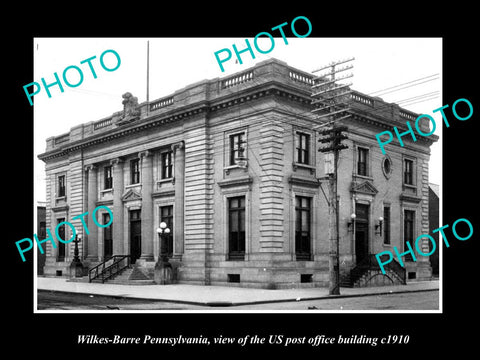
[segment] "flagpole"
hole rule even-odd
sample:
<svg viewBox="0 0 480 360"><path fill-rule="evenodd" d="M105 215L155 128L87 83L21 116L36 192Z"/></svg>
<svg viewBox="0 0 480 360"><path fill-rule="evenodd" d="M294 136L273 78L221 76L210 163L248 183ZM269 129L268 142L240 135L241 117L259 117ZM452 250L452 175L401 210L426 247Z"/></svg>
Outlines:
<svg viewBox="0 0 480 360"><path fill-rule="evenodd" d="M147 39L147 72L146 77L147 75L146 84L146 94L147 110L146 112L148 117L149 109L149 42Z"/></svg>

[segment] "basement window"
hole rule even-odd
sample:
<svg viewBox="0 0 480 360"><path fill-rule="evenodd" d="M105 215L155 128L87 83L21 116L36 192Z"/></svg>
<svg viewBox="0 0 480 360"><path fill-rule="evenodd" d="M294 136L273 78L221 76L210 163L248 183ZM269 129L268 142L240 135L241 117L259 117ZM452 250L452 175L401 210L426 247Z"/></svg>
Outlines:
<svg viewBox="0 0 480 360"><path fill-rule="evenodd" d="M240 283L240 274L230 274L226 275L228 276L228 282L231 283Z"/></svg>
<svg viewBox="0 0 480 360"><path fill-rule="evenodd" d="M408 279L416 279L416 272L408 272Z"/></svg>
<svg viewBox="0 0 480 360"><path fill-rule="evenodd" d="M312 281L313 274L301 274L300 277L300 282L303 283L311 283Z"/></svg>

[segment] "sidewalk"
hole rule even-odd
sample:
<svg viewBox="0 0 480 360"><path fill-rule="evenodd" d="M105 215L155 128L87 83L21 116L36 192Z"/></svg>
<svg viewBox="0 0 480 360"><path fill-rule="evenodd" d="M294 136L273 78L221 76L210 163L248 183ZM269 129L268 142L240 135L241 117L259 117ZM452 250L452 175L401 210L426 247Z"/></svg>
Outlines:
<svg viewBox="0 0 480 360"><path fill-rule="evenodd" d="M211 286L176 284L168 285L129 285L71 282L63 278L55 278L37 277L37 289L41 290L109 296L132 298L211 306L232 306L252 304L320 299L325 298L339 298L398 293L425 291L434 291L439 289L439 280L410 283L406 285L359 288L340 288L341 295L333 296L328 295L328 288L280 289L274 290L220 286Z"/></svg>

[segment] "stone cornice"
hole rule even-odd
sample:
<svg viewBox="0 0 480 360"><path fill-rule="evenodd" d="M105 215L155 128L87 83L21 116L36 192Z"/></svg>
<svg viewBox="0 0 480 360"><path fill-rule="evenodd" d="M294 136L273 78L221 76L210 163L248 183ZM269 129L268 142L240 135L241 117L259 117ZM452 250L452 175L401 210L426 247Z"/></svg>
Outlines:
<svg viewBox="0 0 480 360"><path fill-rule="evenodd" d="M312 104L311 86L314 82L313 77L278 60L272 59L252 68L222 79L214 79L193 84L177 91L173 95L148 103L139 104L139 108L151 110L141 112L138 119L124 123L119 120L120 112L114 113L111 117L73 127L69 133L47 139L47 151L37 156L40 160L46 161L56 158L66 156L73 152L146 130L152 130L167 124L185 120L195 116L215 116L218 112L267 98L294 103L304 110L296 116L303 115L314 122L315 115L309 112L315 108ZM354 91L349 111L354 120L375 126L381 129L392 131L394 126L403 131L407 130L404 119L415 120L415 114L407 111L394 104L389 104L378 98L373 98ZM439 138L434 135L426 137L417 135L418 141L429 145ZM272 105L271 110L276 111L276 107Z"/></svg>
<svg viewBox="0 0 480 360"><path fill-rule="evenodd" d="M149 129L161 126L188 117L198 114L205 113L207 109L206 104L202 104L200 107L183 112L179 112L158 118L158 116L154 116L129 124L128 126L120 127L80 140L71 143L67 143L58 149L51 150L42 154L38 155L39 159L44 161L63 156L68 155L68 153L94 145L110 141L114 139Z"/></svg>
<svg viewBox="0 0 480 360"><path fill-rule="evenodd" d="M58 148L38 155L39 160L47 161L59 157L65 156L72 152L94 145L106 142L125 136L145 130L154 128L199 114L210 114L214 115L215 112L238 105L270 96L274 96L305 104L309 104L310 100L307 95L303 96L296 91L282 87L277 86L273 84L262 84L257 87L248 89L249 91L238 94L228 99L224 98L222 102L217 99L213 101L204 101L192 109L185 111L177 109L169 114L164 114L159 118L157 114L141 120L94 135L87 138L71 142L66 142Z"/></svg>

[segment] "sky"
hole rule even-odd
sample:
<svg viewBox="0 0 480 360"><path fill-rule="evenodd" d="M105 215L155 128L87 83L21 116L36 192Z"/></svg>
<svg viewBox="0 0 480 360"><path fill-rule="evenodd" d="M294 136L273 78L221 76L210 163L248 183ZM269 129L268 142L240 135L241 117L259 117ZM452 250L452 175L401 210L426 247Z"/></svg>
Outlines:
<svg viewBox="0 0 480 360"><path fill-rule="evenodd" d="M139 104L147 100L147 40L149 44L149 97L150 101L166 96L188 85L202 80L223 77L246 69L261 61L275 58L301 70L309 72L339 60L354 57L351 82L353 89L372 96L380 96L384 101L396 103L408 110L433 116L437 124L435 134L439 136L439 141L432 145L429 172L429 181L441 186L442 170L442 124L441 114L431 112L442 105L442 38L288 38L288 45L280 37L275 39L275 47L267 54L255 53L255 59L247 52L242 54L243 64L235 63L233 55L231 60L223 64L226 71L222 72L213 53L225 48L232 50L232 43L240 50L245 47L245 38L34 38L34 81L40 83L43 77L47 84L55 82L54 73L61 79L64 69L72 65L78 66L83 72L83 82L77 87L68 87L62 82L64 89L63 94L57 86L50 87L51 99L43 88L34 98L34 202L45 201L45 180L44 163L36 158L38 154L45 152L47 138L67 133L73 126L111 116L115 112L123 110L122 94L129 92L138 98ZM100 55L107 50L113 50L119 54L121 63L117 70L108 72L103 69L100 63ZM106 68L113 68L117 62L112 53L107 53L104 58ZM69 70L67 78L72 83L81 82L75 70ZM260 38L259 45L260 49L269 49L271 40ZM88 64L81 61L97 56L91 62L98 77L94 78ZM26 95L25 106L30 106ZM253 45L253 38L248 39Z"/></svg>

